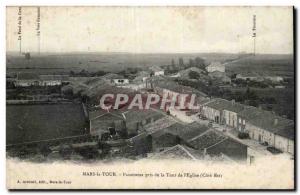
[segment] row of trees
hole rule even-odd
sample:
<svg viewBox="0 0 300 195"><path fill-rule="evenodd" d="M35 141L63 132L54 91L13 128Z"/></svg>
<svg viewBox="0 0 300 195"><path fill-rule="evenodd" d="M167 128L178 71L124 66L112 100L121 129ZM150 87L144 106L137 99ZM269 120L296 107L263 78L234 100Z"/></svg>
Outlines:
<svg viewBox="0 0 300 195"><path fill-rule="evenodd" d="M178 60L178 65L176 64L174 59L171 60L171 68L174 70L178 70L190 67L196 67L200 69L205 70L206 65L205 60L199 57L193 58L195 59L191 58L188 60L188 64L187 62L186 64L181 56Z"/></svg>
<svg viewBox="0 0 300 195"><path fill-rule="evenodd" d="M205 93L209 96L214 97L218 97L229 100L235 99L238 102L249 105L258 107L261 104L267 104L269 105L278 103L274 97L259 97L259 95L253 90L249 87L247 87L246 91L242 92L243 91L233 91L229 89L224 89L219 87L215 85L211 82L207 85L201 81L194 81L178 79L176 81L180 84L182 85L189 86ZM193 74L191 74L195 76L195 78L198 76Z"/></svg>
<svg viewBox="0 0 300 195"><path fill-rule="evenodd" d="M90 72L84 69L83 69L79 72L70 71L69 75L73 77L91 77L102 76L106 74L107 74L107 72L99 70L99 71L94 72Z"/></svg>

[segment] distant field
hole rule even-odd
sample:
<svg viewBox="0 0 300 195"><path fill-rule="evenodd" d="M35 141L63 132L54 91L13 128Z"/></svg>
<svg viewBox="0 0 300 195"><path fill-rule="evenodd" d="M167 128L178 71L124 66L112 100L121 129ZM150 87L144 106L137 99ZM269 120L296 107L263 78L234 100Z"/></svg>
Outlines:
<svg viewBox="0 0 300 195"><path fill-rule="evenodd" d="M188 63L189 59L199 57L204 58L208 63L212 61L219 61L223 62L227 60L234 59L238 56L234 54L213 54L215 53L207 54L141 54L119 53L75 53L73 54L49 54L35 55L33 54L30 60L25 60L25 57L14 54L7 54L7 72L18 72L23 71L30 72L34 71L45 74L53 72L56 73L69 73L71 70L76 71L80 71L83 69L90 71L105 70L103 71L117 72L129 67L133 67L146 68L150 66L157 65L170 65L173 58L176 64L178 64L178 58L183 58L184 62Z"/></svg>
<svg viewBox="0 0 300 195"><path fill-rule="evenodd" d="M254 72L259 74L263 76L275 76L292 77L294 74L294 69L293 56L291 55L256 55L258 56L253 56L247 57L232 63L228 63L226 66L226 71L229 71L237 73L247 73Z"/></svg>
<svg viewBox="0 0 300 195"><path fill-rule="evenodd" d="M83 134L85 126L85 119L81 105L82 104L61 104L57 105L7 105L6 108L6 143L9 144L19 143L31 141L36 141L45 139L49 139L62 137Z"/></svg>
<svg viewBox="0 0 300 195"><path fill-rule="evenodd" d="M189 60L198 57L205 59L207 63L214 61L218 61L222 63L228 61L239 58L237 54L210 53L172 54L144 54L122 53L80 53L60 54L50 53L38 55L32 54L31 60L25 60L25 57L15 54L7 53L7 63L6 65L8 73L15 72L37 72L41 74L65 74L71 71L79 72L83 69L90 71L97 71L99 70L111 72L117 72L130 67L138 67L144 69L150 66L157 65L170 65L173 58L176 64L178 64L178 59L183 57L184 63L187 64ZM254 72L265 75L293 76L294 72L293 57L292 55L257 55L255 56L246 57L240 60L231 63L229 62L226 66L226 71L238 73L243 73Z"/></svg>

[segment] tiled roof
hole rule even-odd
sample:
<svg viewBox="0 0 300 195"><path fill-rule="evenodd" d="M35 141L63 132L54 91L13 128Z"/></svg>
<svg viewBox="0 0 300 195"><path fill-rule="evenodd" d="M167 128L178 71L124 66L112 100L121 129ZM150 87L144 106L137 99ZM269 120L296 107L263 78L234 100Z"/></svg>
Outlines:
<svg viewBox="0 0 300 195"><path fill-rule="evenodd" d="M158 111L152 110L153 109L150 109L146 110L129 110L123 113L126 119L125 119L127 123L135 122L139 122L145 119L154 117L158 119L159 118L163 118L164 116L163 114Z"/></svg>
<svg viewBox="0 0 300 195"><path fill-rule="evenodd" d="M189 140L189 144L195 148L198 149L202 149L210 147L226 139L227 139L227 137L218 132L217 132L214 130L210 130L199 136L194 138L194 139Z"/></svg>
<svg viewBox="0 0 300 195"><path fill-rule="evenodd" d="M89 112L89 119L91 120L102 116L109 113L110 114L116 116L120 118L123 118L122 113L123 112L125 111L117 110L110 110L109 112L105 110L99 109L92 111Z"/></svg>
<svg viewBox="0 0 300 195"><path fill-rule="evenodd" d="M145 126L145 130L148 132L155 132L168 127L175 123L176 123L176 121L171 119L167 116L164 117L152 123L150 123Z"/></svg>
<svg viewBox="0 0 300 195"><path fill-rule="evenodd" d="M238 113L242 111L243 110L245 106L236 102L229 101L224 99L217 98L206 104L207 107L209 107L213 108L217 110L226 110Z"/></svg>
<svg viewBox="0 0 300 195"><path fill-rule="evenodd" d="M162 71L164 69L162 69L158 66L154 66L150 67L150 71L151 70L156 72L157 71Z"/></svg>
<svg viewBox="0 0 300 195"><path fill-rule="evenodd" d="M169 80L165 79L167 80L161 81L156 81L154 85L157 87L164 89L167 89L171 91L183 94L194 94L198 96L208 97L206 96L208 95L204 93L191 87L180 85L177 83L173 81Z"/></svg>
<svg viewBox="0 0 300 195"><path fill-rule="evenodd" d="M247 157L247 146L236 140L229 137L226 137L226 138L207 148L207 154L209 154L211 156L225 155L227 157L232 160L237 161L246 161Z"/></svg>
<svg viewBox="0 0 300 195"><path fill-rule="evenodd" d="M269 111L262 110L258 108L254 107L246 107L243 111L239 113L239 117L240 116L246 119L246 121L254 125L264 129L268 131L282 136L290 139L294 139L294 130L295 126L294 125L294 121L278 116L273 113Z"/></svg>
<svg viewBox="0 0 300 195"><path fill-rule="evenodd" d="M203 133L209 129L207 126L202 125L198 124L200 123L194 122L193 123L185 125L184 124L176 123L164 129L164 131L172 134L177 136L186 141L191 139Z"/></svg>
<svg viewBox="0 0 300 195"><path fill-rule="evenodd" d="M294 124L291 124L287 125L285 127L281 128L274 133L276 134L289 139L292 140L296 139L295 138L295 128Z"/></svg>
<svg viewBox="0 0 300 195"><path fill-rule="evenodd" d="M67 75L40 75L40 79L43 80L51 81L52 80L68 80L69 78L69 76Z"/></svg>
<svg viewBox="0 0 300 195"><path fill-rule="evenodd" d="M34 73L30 73L22 72L23 73L18 73L17 78L19 80L40 80L40 79L39 75L38 75Z"/></svg>
<svg viewBox="0 0 300 195"><path fill-rule="evenodd" d="M124 76L117 74L112 73L108 73L102 76L103 79L123 79L124 77Z"/></svg>
<svg viewBox="0 0 300 195"><path fill-rule="evenodd" d="M177 145L172 147L166 150L159 153L152 157L152 158L157 159L170 159L177 160L175 159L184 160L196 160L195 156L194 156L185 148L186 147L181 145Z"/></svg>
<svg viewBox="0 0 300 195"><path fill-rule="evenodd" d="M123 121L123 119L122 117L112 113L105 113L97 117L90 119L90 128L91 132L104 131L108 131L108 127L115 127L116 122L119 121Z"/></svg>

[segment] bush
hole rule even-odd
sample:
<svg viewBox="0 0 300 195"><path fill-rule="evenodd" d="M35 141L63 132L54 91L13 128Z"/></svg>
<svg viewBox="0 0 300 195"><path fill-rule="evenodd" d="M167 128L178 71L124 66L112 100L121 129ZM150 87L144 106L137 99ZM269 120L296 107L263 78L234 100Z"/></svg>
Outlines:
<svg viewBox="0 0 300 195"><path fill-rule="evenodd" d="M200 77L199 73L194 71L190 71L189 74L189 78L192 79L199 79Z"/></svg>
<svg viewBox="0 0 300 195"><path fill-rule="evenodd" d="M239 131L238 138L241 139L248 139L249 138L249 134L248 133L240 132Z"/></svg>

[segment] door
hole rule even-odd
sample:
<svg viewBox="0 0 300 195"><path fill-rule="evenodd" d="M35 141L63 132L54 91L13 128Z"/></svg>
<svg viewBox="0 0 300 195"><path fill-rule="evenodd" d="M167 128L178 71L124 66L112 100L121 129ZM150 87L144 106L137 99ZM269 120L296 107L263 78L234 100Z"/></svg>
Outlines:
<svg viewBox="0 0 300 195"><path fill-rule="evenodd" d="M215 122L218 123L219 123L219 116L215 116Z"/></svg>
<svg viewBox="0 0 300 195"><path fill-rule="evenodd" d="M258 141L261 142L262 140L262 136L260 134L258 137Z"/></svg>

